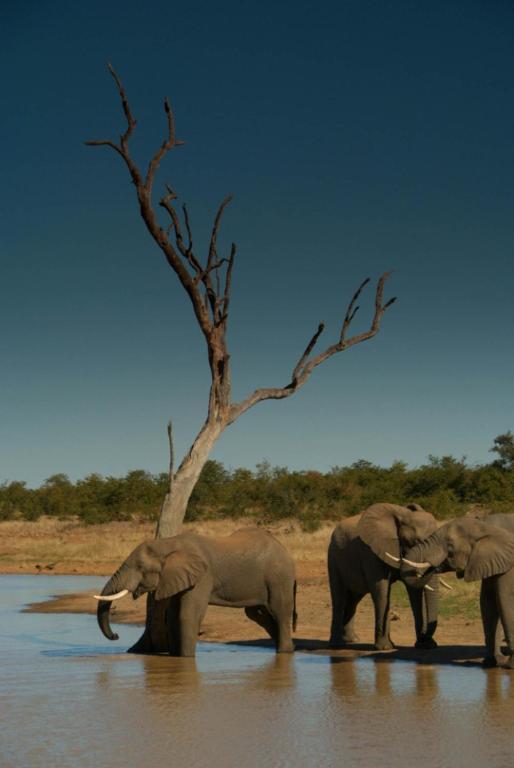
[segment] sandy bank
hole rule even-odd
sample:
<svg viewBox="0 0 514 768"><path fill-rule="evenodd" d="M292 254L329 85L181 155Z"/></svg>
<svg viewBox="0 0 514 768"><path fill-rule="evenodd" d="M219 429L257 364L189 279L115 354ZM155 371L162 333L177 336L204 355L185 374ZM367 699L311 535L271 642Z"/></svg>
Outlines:
<svg viewBox="0 0 514 768"><path fill-rule="evenodd" d="M114 571L129 552L144 539L153 537L153 524L113 523L94 526L83 526L73 520L42 519L34 523L20 522L0 522L0 572L7 573L83 574L104 576ZM287 521L275 526L267 526L291 552L297 563L299 620L297 635L297 645L322 650L326 647L330 621L330 600L325 564L327 544L334 524L328 523L313 533L303 533L296 523ZM483 643L482 629L478 614L478 585L464 585L449 576L457 590L442 597L442 610L437 635L440 646L467 647L469 652ZM243 611L212 606L208 610L202 628L202 639L215 642L263 642L266 638L265 633L245 616ZM414 628L403 585L394 585L392 604L393 621L391 635L397 645L410 647L414 640ZM64 612L96 613L96 601L88 594L68 594L58 596L48 602L32 605L30 610L59 613ZM113 607L113 621L120 623L144 624L145 598L134 601L129 595ZM353 652L369 654L373 635L373 612L369 596L359 605L356 626L364 647ZM249 523L245 520L200 522L186 525L188 529L209 535L225 535ZM427 662L432 656L425 653L424 658ZM342 655L352 655L346 650ZM99 588L103 580L99 577Z"/></svg>

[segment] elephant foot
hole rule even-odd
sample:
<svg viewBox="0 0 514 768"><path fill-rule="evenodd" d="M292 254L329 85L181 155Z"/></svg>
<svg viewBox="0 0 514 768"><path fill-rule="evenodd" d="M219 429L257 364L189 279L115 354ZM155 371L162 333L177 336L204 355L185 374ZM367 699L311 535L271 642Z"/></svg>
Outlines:
<svg viewBox="0 0 514 768"><path fill-rule="evenodd" d="M505 655L497 651L494 656L487 656L483 658L482 665L483 668L491 668L500 667L508 669L514 669L514 661L513 656L509 654Z"/></svg>
<svg viewBox="0 0 514 768"><path fill-rule="evenodd" d="M358 643L360 640L359 636L354 632L350 632L348 633L344 633L343 635L342 642L345 644Z"/></svg>
<svg viewBox="0 0 514 768"><path fill-rule="evenodd" d="M389 638L381 638L376 641L374 645L375 649L380 651L391 650L395 648L394 644L392 642Z"/></svg>
<svg viewBox="0 0 514 768"><path fill-rule="evenodd" d="M422 637L417 640L414 647L418 649L430 650L438 647L437 642L431 637Z"/></svg>
<svg viewBox="0 0 514 768"><path fill-rule="evenodd" d="M283 654L284 653L292 653L295 651L295 647L293 643L292 642L287 644L286 644L277 648L277 653Z"/></svg>
<svg viewBox="0 0 514 768"><path fill-rule="evenodd" d="M497 666L501 666L502 668L509 669L514 669L514 658L509 652L506 656L500 653L495 654L495 659L497 663Z"/></svg>
<svg viewBox="0 0 514 768"><path fill-rule="evenodd" d="M347 647L348 643L345 639L341 638L330 638L328 642L328 647L331 649L338 650L343 649Z"/></svg>
<svg viewBox="0 0 514 768"><path fill-rule="evenodd" d="M135 644L128 649L126 653L137 654L151 654L156 652L154 649L149 632L145 629L142 635Z"/></svg>

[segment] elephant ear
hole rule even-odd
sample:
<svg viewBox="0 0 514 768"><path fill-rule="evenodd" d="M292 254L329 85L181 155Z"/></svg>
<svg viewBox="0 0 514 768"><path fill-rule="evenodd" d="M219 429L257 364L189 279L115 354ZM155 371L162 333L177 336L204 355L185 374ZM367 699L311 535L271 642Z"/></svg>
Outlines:
<svg viewBox="0 0 514 768"><path fill-rule="evenodd" d="M399 569L400 563L392 560L387 556L386 552L400 559L400 545L398 536L397 523L395 515L399 512L400 508L392 504L374 504L363 512L357 527L357 534L365 544L369 546L376 556L389 566Z"/></svg>
<svg viewBox="0 0 514 768"><path fill-rule="evenodd" d="M514 537L503 530L489 533L477 540L472 549L464 574L465 581L479 580L504 573L514 566Z"/></svg>
<svg viewBox="0 0 514 768"><path fill-rule="evenodd" d="M174 551L165 560L160 576L157 588L155 592L155 599L160 600L169 597L192 587L202 578L207 569L207 564L204 559L194 553L181 551Z"/></svg>

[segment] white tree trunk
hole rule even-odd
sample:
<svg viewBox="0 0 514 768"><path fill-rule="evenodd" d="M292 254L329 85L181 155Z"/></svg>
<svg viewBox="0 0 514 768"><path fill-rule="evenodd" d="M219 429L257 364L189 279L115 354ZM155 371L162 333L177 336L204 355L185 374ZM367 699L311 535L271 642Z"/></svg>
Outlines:
<svg viewBox="0 0 514 768"><path fill-rule="evenodd" d="M178 534L185 516L189 499L213 447L223 430L225 425L218 421L207 421L171 481L170 491L166 495L161 510L156 533L157 538L171 537Z"/></svg>

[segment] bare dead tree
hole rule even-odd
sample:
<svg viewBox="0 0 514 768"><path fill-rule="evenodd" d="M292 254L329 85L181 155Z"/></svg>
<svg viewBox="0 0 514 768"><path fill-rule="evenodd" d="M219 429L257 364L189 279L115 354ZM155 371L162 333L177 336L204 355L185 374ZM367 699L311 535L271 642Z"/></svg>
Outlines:
<svg viewBox="0 0 514 768"><path fill-rule="evenodd" d="M117 142L110 140L94 140L85 142L90 146L105 146L114 150L125 162L136 192L141 216L151 236L162 252L189 297L195 317L206 343L211 379L206 420L175 473L172 465L171 428L169 432L171 457L170 486L162 507L156 536L172 536L178 532L184 518L191 493L215 443L225 429L250 408L265 400L278 400L292 396L307 382L315 368L334 355L372 338L378 333L383 315L396 299L392 298L384 303L383 294L388 272L381 275L376 286L374 311L368 330L350 336L350 327L359 307L356 302L371 279L364 280L354 293L346 309L337 340L315 355L314 350L325 326L320 324L292 369L291 380L283 387L257 388L240 402L232 402L231 391L230 357L226 337L229 319L232 278L237 246L232 244L229 254L221 257L218 251L218 237L223 216L232 198L227 196L218 208L212 227L207 254L203 260L196 254L188 209L184 203L180 214L177 208L178 195L168 183L165 187L166 193L159 199L159 205L167 215L168 225L165 229L159 222L152 198L152 190L157 170L165 155L185 143L176 137L174 116L168 99L164 101L167 130L165 138L150 160L146 172L140 169L131 156L129 146L136 124L125 90L113 67L109 64L109 70L117 87L126 121L126 128ZM142 643L145 650L160 644L155 641Z"/></svg>

